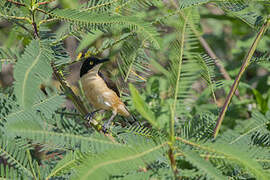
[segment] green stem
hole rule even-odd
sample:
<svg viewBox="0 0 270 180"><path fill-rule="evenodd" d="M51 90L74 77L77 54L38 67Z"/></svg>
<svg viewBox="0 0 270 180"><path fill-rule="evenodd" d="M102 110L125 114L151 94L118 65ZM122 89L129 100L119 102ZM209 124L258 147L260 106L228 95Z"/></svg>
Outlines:
<svg viewBox="0 0 270 180"><path fill-rule="evenodd" d="M34 168L32 163L32 159L31 154L29 149L27 149L27 155L29 160L29 164L31 169L32 174L35 180L37 180L38 179L35 173Z"/></svg>
<svg viewBox="0 0 270 180"><path fill-rule="evenodd" d="M175 159L174 150L175 135L174 128L176 112L176 107L178 99L179 85L180 80L181 76L182 68L182 63L184 51L184 47L185 33L187 25L187 19L185 19L181 34L180 44L179 61L177 72L177 76L175 89L174 96L174 101L171 107L171 112L170 131L170 139L168 155L170 160L172 169L174 173L175 179L179 179L178 174L178 172Z"/></svg>
<svg viewBox="0 0 270 180"><path fill-rule="evenodd" d="M256 37L252 45L247 54L239 72L232 86L224 104L221 112L218 118L215 129L214 130L213 137L216 138L220 129L223 119L224 121L225 114L227 110L233 96L237 88L241 78L243 74L247 68L250 63L250 61L257 47L259 42L269 26L270 26L270 19L268 20L267 20L261 28Z"/></svg>
<svg viewBox="0 0 270 180"><path fill-rule="evenodd" d="M81 114L76 113L72 113L64 112L56 111L55 113L69 116L81 116Z"/></svg>
<svg viewBox="0 0 270 180"><path fill-rule="evenodd" d="M187 19L185 19L184 22L183 28L181 33L180 46L179 62L178 65L177 76L175 90L174 96L174 100L172 108L172 112L173 116L171 117L171 138L172 144L174 140L172 136L174 136L174 127L172 127L173 123L174 125L175 116L176 106L178 99L179 84L181 76L182 67L182 63L184 51L184 44L185 36L185 32L187 25Z"/></svg>

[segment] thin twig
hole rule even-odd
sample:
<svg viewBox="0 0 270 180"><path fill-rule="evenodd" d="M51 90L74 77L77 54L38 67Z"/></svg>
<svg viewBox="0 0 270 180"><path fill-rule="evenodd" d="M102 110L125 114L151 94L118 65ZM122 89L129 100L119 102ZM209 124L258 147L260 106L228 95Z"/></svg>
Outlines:
<svg viewBox="0 0 270 180"><path fill-rule="evenodd" d="M221 73L226 80L231 80L231 77L230 76L219 59L213 51L209 45L206 41L201 35L199 38L199 40L200 42L203 47L206 51L209 56L213 59L215 64L218 68ZM236 97L237 96L239 100L241 99L240 94L238 90L236 90L235 93Z"/></svg>
<svg viewBox="0 0 270 180"><path fill-rule="evenodd" d="M31 30L27 29L24 25L17 21L13 19L9 19L5 17L3 17L4 19L13 23L14 23L22 28L30 34L33 35L33 31L32 33ZM31 21L30 18L29 20Z"/></svg>
<svg viewBox="0 0 270 180"><path fill-rule="evenodd" d="M30 22L32 21L30 19L26 17L12 16L7 15L3 15L4 18L9 19L23 20Z"/></svg>
<svg viewBox="0 0 270 180"><path fill-rule="evenodd" d="M35 38L39 38L39 35L37 26L35 20L35 11L30 12L32 13L32 25L34 30Z"/></svg>
<svg viewBox="0 0 270 180"><path fill-rule="evenodd" d="M18 6L24 6L25 8L26 5L22 3L11 0L7 0L7 1L12 3ZM41 12L45 14L49 14L47 12L39 8L35 8L36 10Z"/></svg>
<svg viewBox="0 0 270 180"><path fill-rule="evenodd" d="M177 168L176 163L174 155L175 157L175 155L172 148L170 146L168 153L168 154L172 168L174 175L175 179L180 179L180 177L179 177Z"/></svg>
<svg viewBox="0 0 270 180"><path fill-rule="evenodd" d="M219 70L223 76L226 80L231 80L231 78L228 73L225 69L223 65L220 61L219 59L213 51L209 45L206 41L201 35L199 38L199 40L201 44L204 48L208 54L214 61L216 65L219 69Z"/></svg>
<svg viewBox="0 0 270 180"><path fill-rule="evenodd" d="M214 159L232 159L232 158L224 156L216 155L202 154L200 154L200 157L208 157ZM255 161L260 162L265 162L269 163L270 161L270 159L254 159ZM184 156L184 154L182 153L176 153L175 156Z"/></svg>
<svg viewBox="0 0 270 180"><path fill-rule="evenodd" d="M52 18L50 19L46 19L42 20L38 23L38 27L39 26L44 23L47 23L52 21L59 20L56 18Z"/></svg>
<svg viewBox="0 0 270 180"><path fill-rule="evenodd" d="M56 0L50 0L48 1L38 3L38 5L43 5L48 4Z"/></svg>
<svg viewBox="0 0 270 180"><path fill-rule="evenodd" d="M36 10L43 13L48 15L49 13L43 10L44 9L36 8Z"/></svg>
<svg viewBox="0 0 270 180"><path fill-rule="evenodd" d="M25 4L11 0L7 0L7 1L19 6L27 6Z"/></svg>
<svg viewBox="0 0 270 180"><path fill-rule="evenodd" d="M27 149L27 154L29 162L30 168L31 168L31 172L33 176L34 179L37 180L38 179L35 173L34 167L33 167L31 154L29 149Z"/></svg>
<svg viewBox="0 0 270 180"><path fill-rule="evenodd" d="M263 35L266 31L269 26L270 26L270 19L268 19L263 25L257 35L245 58L243 63L237 76L232 86L224 104L221 112L219 115L218 120L216 124L216 126L214 130L213 136L215 139L217 135L221 126L223 119L224 121L225 114L227 110L233 96L237 88L241 78L243 74L246 70L255 51L257 46Z"/></svg>
<svg viewBox="0 0 270 180"><path fill-rule="evenodd" d="M81 118L81 114L76 113L72 113L64 112L57 111L54 113L59 114L61 114L69 116L80 116Z"/></svg>

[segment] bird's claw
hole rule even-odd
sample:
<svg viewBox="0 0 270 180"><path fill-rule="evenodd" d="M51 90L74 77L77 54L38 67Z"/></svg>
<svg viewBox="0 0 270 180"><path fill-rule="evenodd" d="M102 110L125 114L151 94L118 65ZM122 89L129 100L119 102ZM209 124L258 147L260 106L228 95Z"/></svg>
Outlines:
<svg viewBox="0 0 270 180"><path fill-rule="evenodd" d="M90 113L89 113L86 115L85 115L84 119L88 121L87 122L89 125L91 121L92 121L94 113L92 112Z"/></svg>
<svg viewBox="0 0 270 180"><path fill-rule="evenodd" d="M103 126L102 124L102 131L103 133L107 133L108 131L107 125L106 122Z"/></svg>

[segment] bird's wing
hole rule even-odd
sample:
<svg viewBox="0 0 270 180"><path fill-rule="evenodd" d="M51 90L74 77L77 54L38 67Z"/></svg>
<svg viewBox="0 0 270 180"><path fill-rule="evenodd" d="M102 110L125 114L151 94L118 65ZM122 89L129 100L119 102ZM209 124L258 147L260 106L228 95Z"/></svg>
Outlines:
<svg viewBox="0 0 270 180"><path fill-rule="evenodd" d="M99 71L98 70L98 75L103 79L106 84L108 88L112 89L118 96L119 98L120 96L120 94L118 89L115 83L111 80L105 76Z"/></svg>

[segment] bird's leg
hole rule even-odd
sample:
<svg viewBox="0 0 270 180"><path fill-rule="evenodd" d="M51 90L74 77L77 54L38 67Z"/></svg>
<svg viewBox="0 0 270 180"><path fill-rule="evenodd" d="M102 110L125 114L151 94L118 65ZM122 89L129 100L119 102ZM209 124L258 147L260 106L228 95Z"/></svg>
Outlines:
<svg viewBox="0 0 270 180"><path fill-rule="evenodd" d="M93 117L95 114L96 113L100 111L100 109L96 110L92 112L87 114L87 115L83 118L88 121L88 124L90 124L91 120L92 122Z"/></svg>
<svg viewBox="0 0 270 180"><path fill-rule="evenodd" d="M114 110L113 113L109 120L105 123L104 124L102 127L102 131L105 133L106 133L108 128L111 124L112 120L114 119L117 114L116 110L115 112Z"/></svg>

